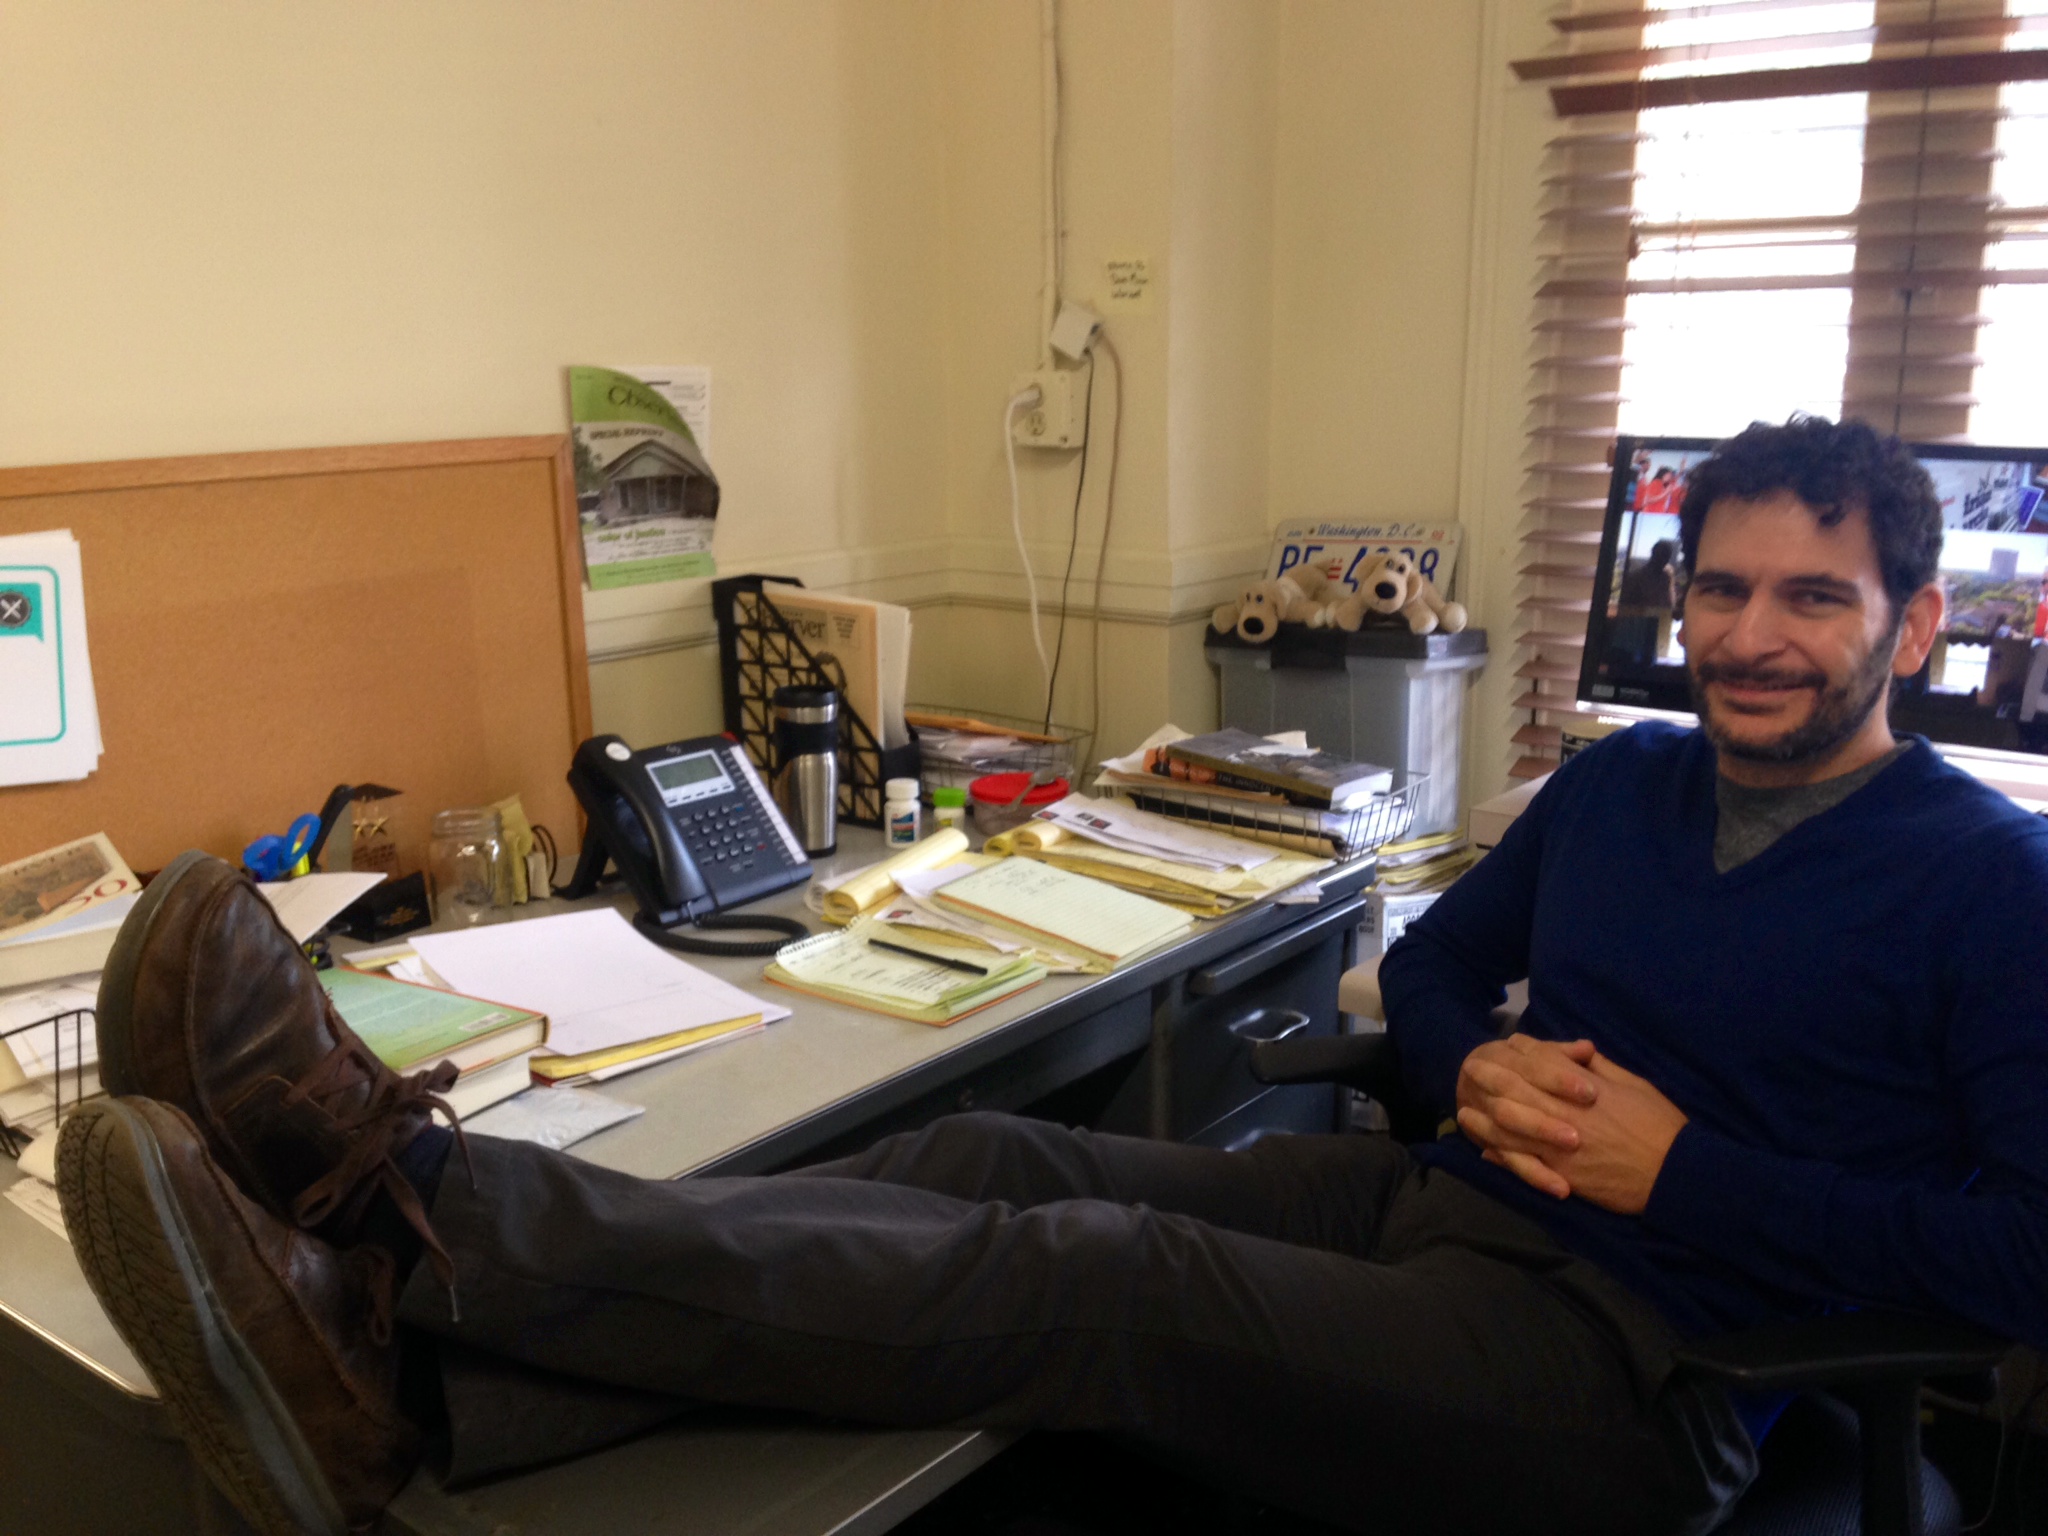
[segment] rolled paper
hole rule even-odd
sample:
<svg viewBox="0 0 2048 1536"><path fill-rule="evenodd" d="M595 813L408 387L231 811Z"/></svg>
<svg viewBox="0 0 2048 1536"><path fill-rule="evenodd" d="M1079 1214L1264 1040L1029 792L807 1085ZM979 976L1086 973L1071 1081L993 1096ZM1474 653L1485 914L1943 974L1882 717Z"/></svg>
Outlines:
<svg viewBox="0 0 2048 1536"><path fill-rule="evenodd" d="M1057 823L1034 821L1026 822L988 839L984 845L984 852L1006 856L1021 853L1042 852L1054 846L1074 839L1077 835Z"/></svg>
<svg viewBox="0 0 2048 1536"><path fill-rule="evenodd" d="M958 828L944 828L898 854L862 870L827 889L822 907L828 920L842 924L853 921L862 911L896 893L896 874L932 869L969 850L967 835Z"/></svg>

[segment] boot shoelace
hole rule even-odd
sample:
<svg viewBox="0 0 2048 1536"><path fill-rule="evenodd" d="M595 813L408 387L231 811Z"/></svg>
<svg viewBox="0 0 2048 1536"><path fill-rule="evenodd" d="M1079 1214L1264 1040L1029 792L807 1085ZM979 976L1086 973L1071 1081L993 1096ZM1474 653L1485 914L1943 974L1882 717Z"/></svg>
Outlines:
<svg viewBox="0 0 2048 1536"><path fill-rule="evenodd" d="M395 1323L397 1292L396 1262L388 1251L379 1245L367 1244L356 1250L367 1270L365 1279L369 1316L369 1331L372 1342L381 1347L391 1343Z"/></svg>
<svg viewBox="0 0 2048 1536"><path fill-rule="evenodd" d="M398 1136L410 1114L440 1112L452 1128L474 1187L475 1176L465 1135L455 1112L442 1096L458 1077L457 1068L448 1061L402 1079L380 1064L359 1039L345 1037L286 1096L285 1103L318 1102L334 1116L338 1128L350 1137L344 1158L294 1200L294 1217L303 1228L314 1229L339 1213L346 1222L356 1218L381 1187L422 1241L424 1252L454 1305L454 1263L434 1231L417 1191L395 1162ZM361 1106L344 1111L329 1101L368 1083L371 1091Z"/></svg>

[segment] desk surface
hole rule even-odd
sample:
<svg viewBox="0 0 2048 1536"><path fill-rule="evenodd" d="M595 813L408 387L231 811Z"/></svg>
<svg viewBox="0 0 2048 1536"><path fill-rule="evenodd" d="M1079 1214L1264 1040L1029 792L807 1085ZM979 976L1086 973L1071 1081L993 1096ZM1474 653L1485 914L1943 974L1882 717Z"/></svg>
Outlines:
<svg viewBox="0 0 2048 1536"><path fill-rule="evenodd" d="M763 1171L781 1165L1110 1005L1297 921L1306 911L1267 902L1217 922L1202 922L1182 941L1105 977L1054 977L948 1027L934 1028L775 988L761 977L762 960L691 957L692 962L795 1009L792 1017L761 1032L601 1084L606 1095L647 1107L646 1115L576 1145L574 1155L644 1177ZM690 1530L806 1533L881 1530L980 1464L1000 1446L991 1436L960 1432L873 1432L810 1426L704 1426L688 1423L580 1462L501 1482L477 1494L451 1497L419 1478L393 1511L401 1528L438 1536L507 1529L527 1534L578 1531L576 1488L589 1478L627 1477L651 1456L665 1468L659 1486L690 1487L689 1467L703 1467L711 1509L692 1500ZM154 1390L87 1288L67 1244L0 1200L0 1320L0 1347L29 1354L33 1364L116 1420L150 1435L165 1433ZM849 828L836 857L819 863L816 877L827 880L882 855L880 834ZM1324 872L1325 903L1356 894L1372 867L1365 859ZM806 917L800 887L759 905L759 910ZM523 910L530 916L573 908L550 900ZM0 1189L20 1176L0 1159Z"/></svg>

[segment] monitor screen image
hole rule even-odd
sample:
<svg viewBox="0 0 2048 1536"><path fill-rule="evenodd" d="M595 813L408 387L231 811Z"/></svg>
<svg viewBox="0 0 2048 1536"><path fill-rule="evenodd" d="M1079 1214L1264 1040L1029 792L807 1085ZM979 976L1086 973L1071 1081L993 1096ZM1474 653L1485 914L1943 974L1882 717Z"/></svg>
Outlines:
<svg viewBox="0 0 2048 1536"><path fill-rule="evenodd" d="M1908 445L1932 479L1941 503L1944 537L1938 576L1947 601L1943 629L1923 672L1894 687L1892 725L1949 745L2048 755L2048 505L2048 450L1942 445ZM1585 703L1690 712L1678 616L1679 508L1687 472L1713 450L1712 439L1626 436L1617 439L1578 695Z"/></svg>

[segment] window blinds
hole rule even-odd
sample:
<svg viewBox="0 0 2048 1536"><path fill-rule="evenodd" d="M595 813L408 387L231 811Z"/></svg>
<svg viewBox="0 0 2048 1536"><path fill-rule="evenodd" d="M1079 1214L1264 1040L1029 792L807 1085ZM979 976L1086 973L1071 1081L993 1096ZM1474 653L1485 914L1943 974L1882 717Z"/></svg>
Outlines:
<svg viewBox="0 0 2048 1536"><path fill-rule="evenodd" d="M1555 765L1560 729L1571 719L1614 433L1721 435L1798 410L1860 418L1911 439L2046 440L2026 401L2048 327L2048 0L1724 0L1720 3L1628 6L1584 0L1553 19L1555 51L1513 65L1520 78L1546 84L1559 120L1543 181L1521 583L1515 777L1533 777Z"/></svg>

